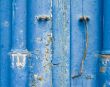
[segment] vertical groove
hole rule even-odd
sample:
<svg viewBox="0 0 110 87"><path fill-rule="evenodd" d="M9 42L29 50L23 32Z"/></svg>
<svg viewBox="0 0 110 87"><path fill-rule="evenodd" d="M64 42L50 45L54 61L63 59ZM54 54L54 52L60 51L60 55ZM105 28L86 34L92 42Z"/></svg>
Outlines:
<svg viewBox="0 0 110 87"><path fill-rule="evenodd" d="M71 36L72 29L71 31L72 27L72 23L71 18L72 17L71 10L72 6L71 8L72 4L72 1L70 0L70 78L69 76L70 80L70 87L72 87L71 84L72 86L71 81L72 81L71 79L72 73L71 66L72 64L71 59L72 59L71 54L72 50L71 52L71 42L72 38L71 40L72 36L71 38L72 34Z"/></svg>
<svg viewBox="0 0 110 87"><path fill-rule="evenodd" d="M11 73L10 77L11 75L10 81L11 79L11 87L27 87L28 74L27 69L28 71L28 67L27 65L28 59L27 59L29 54L27 50L26 43L26 24L27 20L26 19L27 14L26 10L27 12L26 8L27 4L26 0L13 0L12 5L12 46L10 54L11 66L10 64L11 69Z"/></svg>
<svg viewBox="0 0 110 87"><path fill-rule="evenodd" d="M70 0L53 0L53 39L54 37L53 44L53 58L52 62L53 66L52 71L53 71L52 75L53 73L53 86L56 87L70 87Z"/></svg>
<svg viewBox="0 0 110 87"><path fill-rule="evenodd" d="M11 11L12 8L11 7L12 0L0 0L0 87L5 87L10 86L10 69L9 65L10 67L9 61L10 63L8 52L9 54L9 52L11 48L11 14L12 16Z"/></svg>
<svg viewBox="0 0 110 87"><path fill-rule="evenodd" d="M30 67L30 83L29 85L33 87L51 87L52 85L52 72L51 68L52 66L51 62L52 58L52 1L50 0L41 0L43 1L37 0L28 0L28 48L31 53L31 57L30 62L31 62Z"/></svg>

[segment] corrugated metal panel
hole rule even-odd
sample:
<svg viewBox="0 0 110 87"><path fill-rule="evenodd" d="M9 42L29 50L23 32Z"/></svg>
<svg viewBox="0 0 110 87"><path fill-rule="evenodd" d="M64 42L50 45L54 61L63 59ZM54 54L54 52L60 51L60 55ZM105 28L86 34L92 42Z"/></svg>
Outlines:
<svg viewBox="0 0 110 87"><path fill-rule="evenodd" d="M101 23L100 6L101 0L72 0L71 3L71 76L73 77L71 81L71 86L74 87L97 87L98 83L97 77L98 65L98 55L100 51L101 47L101 26L100 28ZM85 25L85 21L81 21L81 17L83 17L84 16L89 18L89 21L88 19ZM86 28L88 29L85 29Z"/></svg>
<svg viewBox="0 0 110 87"><path fill-rule="evenodd" d="M108 60L101 58L98 60L100 50L108 52L109 46L109 35L108 37L109 31L109 23L108 19L109 15L108 13L109 9L109 4L110 2L105 0L104 5L104 26L105 33L104 31L103 49L102 48L102 24L103 26L102 19L103 19L102 14L102 0L0 0L0 87L102 87L103 85L109 87L109 73L107 69L109 68ZM107 66L106 72L102 73L105 68ZM107 4L107 9L105 8ZM105 56L106 55L100 55Z"/></svg>
<svg viewBox="0 0 110 87"><path fill-rule="evenodd" d="M53 33L53 55L52 63L53 65L52 70L53 72L52 71L53 76L52 74L53 78L52 76L53 80L53 86L56 87L69 87L70 85L70 67L69 69L70 65L70 0L53 0L53 21L52 25L53 23L53 29L52 27Z"/></svg>
<svg viewBox="0 0 110 87"><path fill-rule="evenodd" d="M28 54L26 44L26 28L27 30L26 25L26 0L13 0L12 3L12 34L11 32L12 41L11 43L12 45L10 53L10 58L11 74L10 79L11 81L10 84L11 82L10 86L13 87L26 87L27 85L27 60L28 56L27 56Z"/></svg>
<svg viewBox="0 0 110 87"><path fill-rule="evenodd" d="M28 23L27 27L28 25L28 40L27 38L28 42L28 49L30 53L31 51L30 64L30 78L29 83L30 81L29 85L32 87L51 87L52 85L52 66L51 62L52 58L52 48L51 50L52 46L52 1L50 0L41 0L43 1L37 0L28 0L28 7L27 5L28 10L27 15L28 13L27 19L28 17L27 23Z"/></svg>
<svg viewBox="0 0 110 87"><path fill-rule="evenodd" d="M99 64L100 67L99 68L100 72L99 70L99 74L100 78L98 79L102 79L100 81L100 86L106 87L110 87L110 58L109 60L110 56L110 28L109 30L110 22L110 16L109 18L110 14L110 1L108 0L103 0L103 22L104 20L103 25L103 45L100 59Z"/></svg>
<svg viewBox="0 0 110 87"><path fill-rule="evenodd" d="M3 87L7 87L10 83L10 66L9 61L10 61L9 57L9 53L11 49L11 17L12 13L11 15L12 11L11 13L12 10L11 5L12 1L10 0L0 0L0 86Z"/></svg>

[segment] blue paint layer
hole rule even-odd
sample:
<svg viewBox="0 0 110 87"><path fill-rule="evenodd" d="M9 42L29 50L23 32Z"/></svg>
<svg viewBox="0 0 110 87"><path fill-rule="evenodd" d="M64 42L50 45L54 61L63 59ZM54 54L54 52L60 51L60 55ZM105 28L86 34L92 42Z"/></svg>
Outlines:
<svg viewBox="0 0 110 87"><path fill-rule="evenodd" d="M74 76L78 75L80 70L80 65L83 54L84 46L83 47L84 41L83 43L84 39L84 28L83 23L79 21L79 20L82 15L82 0L71 0L71 83L71 87L82 87L82 83L83 81L81 77L73 79L72 78Z"/></svg>
<svg viewBox="0 0 110 87"><path fill-rule="evenodd" d="M108 59L100 58L99 63L100 68L99 69L99 87L109 87L110 85L109 81L110 83L110 59Z"/></svg>
<svg viewBox="0 0 110 87"><path fill-rule="evenodd" d="M7 87L7 85L10 85L10 70L9 65L10 67L9 62L9 56L8 54L11 48L11 14L12 16L11 11L12 8L11 7L12 0L0 0L0 87Z"/></svg>
<svg viewBox="0 0 110 87"><path fill-rule="evenodd" d="M71 1L71 33L71 62L71 75L72 77L78 75L80 71L80 67L81 61L83 57L85 46L85 32L86 34L84 23L80 21L79 21L81 16L85 16L89 17L89 20L87 24L88 28L88 32L87 30L88 36L88 45L87 54L86 58L84 62L83 73L82 75L76 78L73 78L71 81L71 86L74 87L97 87L98 83L97 81L98 63L98 56L99 52L101 49L101 26L100 28L101 23L100 20L101 22L100 7L100 0L78 0L73 0L75 1ZM89 3L91 4L88 4ZM94 13L96 14L93 14Z"/></svg>
<svg viewBox="0 0 110 87"><path fill-rule="evenodd" d="M110 56L110 28L109 30L110 22L110 16L109 18L110 14L110 1L108 0L103 0L103 44L102 53L102 57L100 58L99 65L99 77L101 78L98 78L102 80L99 82L101 84L98 86L103 87L101 86L105 87L109 87L110 85L110 58L109 60Z"/></svg>
<svg viewBox="0 0 110 87"><path fill-rule="evenodd" d="M110 1L108 0L103 0L103 10L104 8L103 13L103 21L104 19L103 26L103 48L102 53L105 54L110 54L110 37L109 34L110 36L110 31L109 27L110 23L110 16L109 18L110 14Z"/></svg>
<svg viewBox="0 0 110 87"><path fill-rule="evenodd" d="M12 48L10 53L11 65L11 86L9 87L27 87L28 83L27 84L28 80L27 75L28 77L27 71L28 73L27 69L28 71L27 67L28 53L26 47L26 14L27 14L26 10L27 4L26 0L13 0L12 5L13 12L11 13L13 13L12 16L12 41L11 45L12 43Z"/></svg>
<svg viewBox="0 0 110 87"><path fill-rule="evenodd" d="M102 18L102 11L100 6L102 6L102 0L0 0L0 87L57 87L100 87L105 86L110 87L110 72L109 68L110 64L109 59L105 59L101 58L98 62L98 54L102 47L102 24L101 26ZM110 8L109 10L110 0L104 0L104 15L103 13L104 18L103 41L103 45L102 54L109 54L110 46L109 36L110 32L109 30L110 20L109 16L110 14ZM74 78L73 77L79 74L81 61L84 53L85 45L85 32L86 34L84 23L80 21L80 16L88 16L89 20L87 24L88 28L88 43L87 56L84 62L83 73L80 77ZM8 53L10 55L10 59L9 57ZM99 68L97 67L99 63Z"/></svg>
<svg viewBox="0 0 110 87"><path fill-rule="evenodd" d="M85 75L88 75L84 81L84 87L86 86L89 87L98 87L99 83L98 82L99 77L98 79L98 60L100 52L102 48L102 15L101 2L102 4L101 0L84 0L84 10L83 14L89 17L90 21L89 19L88 28L88 41L89 39L88 46L89 44L87 56L84 67L85 67L84 70ZM87 3L91 3L90 5Z"/></svg>
<svg viewBox="0 0 110 87"><path fill-rule="evenodd" d="M52 87L52 74L51 69L52 63L51 65L52 55L52 48L51 50L52 42L52 1L50 0L28 0L28 22L27 20L28 24L28 48L31 53L30 66L30 86L33 87Z"/></svg>
<svg viewBox="0 0 110 87"><path fill-rule="evenodd" d="M24 50L26 49L26 8L27 4L26 6L26 0L13 0L12 5L13 10L12 14L13 12L12 16L13 15L12 19L13 17L12 26L13 24L12 29L12 49L15 50L13 49L17 50L17 49L21 50L19 49Z"/></svg>
<svg viewBox="0 0 110 87"><path fill-rule="evenodd" d="M53 11L52 9L53 15L53 21L52 21L53 26L52 30L53 28L53 54L52 65L53 63L52 71L52 75L53 87L70 87L70 0L53 0Z"/></svg>

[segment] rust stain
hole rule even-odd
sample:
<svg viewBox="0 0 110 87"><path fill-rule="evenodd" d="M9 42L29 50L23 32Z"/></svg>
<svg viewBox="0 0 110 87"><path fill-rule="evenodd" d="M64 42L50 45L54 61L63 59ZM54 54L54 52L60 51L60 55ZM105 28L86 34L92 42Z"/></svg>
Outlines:
<svg viewBox="0 0 110 87"><path fill-rule="evenodd" d="M43 87L43 83L41 81L45 80L42 78L44 77L37 75L39 74L36 74L32 75L32 77L33 79L30 87L39 87L40 84L40 86L41 87ZM40 80L40 83L39 82Z"/></svg>
<svg viewBox="0 0 110 87"><path fill-rule="evenodd" d="M110 55L106 54L108 55L104 54L101 54L103 55L99 55L99 57L104 58L108 58L109 60L110 56Z"/></svg>
<svg viewBox="0 0 110 87"><path fill-rule="evenodd" d="M52 43L52 33L48 33L47 36L46 46L47 46Z"/></svg>
<svg viewBox="0 0 110 87"><path fill-rule="evenodd" d="M99 71L102 73L104 73L106 69L105 67L100 67Z"/></svg>

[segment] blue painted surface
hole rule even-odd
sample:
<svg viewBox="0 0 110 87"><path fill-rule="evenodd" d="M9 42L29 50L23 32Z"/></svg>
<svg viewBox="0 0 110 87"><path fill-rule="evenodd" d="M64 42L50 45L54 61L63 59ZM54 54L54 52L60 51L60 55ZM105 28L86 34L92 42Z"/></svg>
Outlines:
<svg viewBox="0 0 110 87"><path fill-rule="evenodd" d="M10 76L9 78L10 74L10 70L9 65L10 67L9 62L9 56L8 54L11 48L11 43L10 45L11 41L11 14L12 16L11 11L12 8L11 7L12 0L0 0L0 87L8 87L6 86L10 84Z"/></svg>
<svg viewBox="0 0 110 87"><path fill-rule="evenodd" d="M102 50L103 54L110 54L110 36L109 38L110 32L109 26L110 24L110 20L109 22L110 18L109 16L110 14L110 6L109 8L110 4L110 1L109 0L105 0L103 1L104 5L103 3L103 10L104 8L103 13L103 20L104 18L103 27L103 49Z"/></svg>
<svg viewBox="0 0 110 87"><path fill-rule="evenodd" d="M109 87L110 86L110 82L109 84L110 78L110 60L108 59L101 58L99 62L99 67L100 65L99 72L99 80L100 78L99 84L100 82L99 87L104 87L102 86Z"/></svg>
<svg viewBox="0 0 110 87"><path fill-rule="evenodd" d="M53 63L52 72L52 77L53 87L70 87L70 0L53 0L53 7L52 5L53 9L52 11L53 13L53 20L52 22L53 26L52 31L53 29L53 54L52 65Z"/></svg>
<svg viewBox="0 0 110 87"><path fill-rule="evenodd" d="M102 13L103 11L102 6L102 0L0 0L0 87L102 87L104 86L109 87L109 80L110 82L109 73L109 59L99 58L99 54L102 49L102 54L109 54L109 48L110 50L109 41L109 18L110 12L109 8L110 2L109 0L104 0L104 14L103 12L104 19L104 27L102 21L103 20ZM80 73L80 68L86 44L86 32L88 35L88 42L87 55L83 67L83 72L80 77L72 78ZM84 21L80 21L81 16L86 16L90 19L85 26ZM103 36L102 34L102 27L103 28ZM88 29L85 28L87 24ZM102 36L104 37L102 41ZM103 46L101 45L103 41Z"/></svg>
<svg viewBox="0 0 110 87"><path fill-rule="evenodd" d="M12 13L12 20L13 18L12 23L12 49L15 50L13 49L18 50L16 49L20 50L18 49L25 50L26 48L26 14L27 16L26 9L26 5L27 7L26 2L26 0L13 0L12 5L12 10L13 8Z"/></svg>
<svg viewBox="0 0 110 87"><path fill-rule="evenodd" d="M102 46L102 12L101 5L102 1L100 0L84 0L84 15L87 15L90 19L89 23L88 24L88 36L89 34L88 38L89 42L88 42L89 44L87 56L85 64L85 68L84 71L86 76L87 74L86 79L84 85L84 86L91 87L101 87L97 85L101 84L97 82L99 81L97 80L100 80L98 76L98 60L99 56ZM91 3L90 5L87 3Z"/></svg>
<svg viewBox="0 0 110 87"><path fill-rule="evenodd" d="M71 49L72 47L71 51L71 86L74 87L74 86L78 87L82 87L82 78L78 77L80 78L76 78L74 79L76 80L72 79L72 77L79 74L80 68L81 59L83 55L82 51L83 53L83 47L84 49L83 44L83 40L84 36L82 32L84 31L83 26L83 24L79 22L79 20L82 15L82 0L71 0Z"/></svg>
<svg viewBox="0 0 110 87"><path fill-rule="evenodd" d="M99 76L101 80L100 85L100 87L104 86L105 87L109 87L110 85L110 55L109 57L110 53L110 28L109 30L110 22L110 16L109 18L110 12L110 1L108 0L103 0L103 42L102 55L105 55L101 57L99 63L99 67L100 65L99 70Z"/></svg>
<svg viewBox="0 0 110 87"><path fill-rule="evenodd" d="M37 0L28 0L28 21L27 19L28 25L28 48L31 54L30 65L30 81L29 85L32 87L52 87L52 63L51 65L52 57L52 48L51 50L52 44L52 1L50 0L41 0L43 1Z"/></svg>
<svg viewBox="0 0 110 87"><path fill-rule="evenodd" d="M26 14L27 16L26 7L27 5L25 4L27 3L26 0L13 0L12 5L12 14L13 12L12 17L12 35L11 33L12 43L11 41L12 46L10 54L11 65L10 63L11 69L11 80L10 78L11 83L10 87L27 87L27 79L28 81L27 75L28 77L27 72L27 58L28 58L27 56L28 54L26 46L26 28L27 30L26 25Z"/></svg>
<svg viewBox="0 0 110 87"><path fill-rule="evenodd" d="M101 49L101 29L100 25L101 25L100 19L101 21L100 10L100 0L74 0L72 1L71 2L71 34L71 76L73 77L79 74L80 72L81 61L83 57L86 42L85 39L86 39L85 34L86 33L84 23L80 21L80 18L81 16L85 16L89 17L89 20L87 24L88 28L88 32L87 30L88 36L88 43L87 54L86 58L84 62L83 71L81 72L83 72L81 76L74 78L71 81L71 86L74 87L97 87L98 83L97 81L98 63L98 55ZM88 4L89 3L91 4Z"/></svg>

